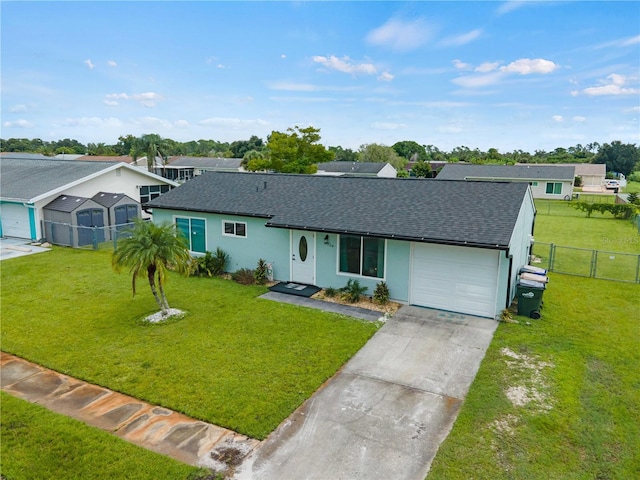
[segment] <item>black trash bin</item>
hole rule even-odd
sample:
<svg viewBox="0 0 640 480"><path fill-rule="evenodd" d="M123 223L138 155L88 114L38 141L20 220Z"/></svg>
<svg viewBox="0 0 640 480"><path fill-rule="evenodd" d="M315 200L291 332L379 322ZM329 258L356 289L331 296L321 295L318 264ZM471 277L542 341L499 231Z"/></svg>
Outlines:
<svg viewBox="0 0 640 480"><path fill-rule="evenodd" d="M516 294L518 301L518 315L526 316L535 319L539 319L541 316L540 312L543 294L546 287L544 283L532 281L529 281L521 279L516 286Z"/></svg>

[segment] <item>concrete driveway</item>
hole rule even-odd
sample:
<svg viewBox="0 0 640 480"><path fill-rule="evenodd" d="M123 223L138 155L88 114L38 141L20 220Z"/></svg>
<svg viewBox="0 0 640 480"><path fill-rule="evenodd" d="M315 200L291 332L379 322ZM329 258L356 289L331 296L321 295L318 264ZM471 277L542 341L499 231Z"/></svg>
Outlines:
<svg viewBox="0 0 640 480"><path fill-rule="evenodd" d="M293 414L236 469L235 479L287 480L316 479L368 479L373 478L424 479L440 444L448 435L497 327L497 321L416 307L405 306L400 309L344 367Z"/></svg>

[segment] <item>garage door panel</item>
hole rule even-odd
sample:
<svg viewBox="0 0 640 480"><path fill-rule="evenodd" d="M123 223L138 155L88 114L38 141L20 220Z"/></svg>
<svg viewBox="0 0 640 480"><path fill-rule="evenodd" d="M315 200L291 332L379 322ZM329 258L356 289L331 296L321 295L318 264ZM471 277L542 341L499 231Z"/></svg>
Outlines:
<svg viewBox="0 0 640 480"><path fill-rule="evenodd" d="M2 204L0 207L0 217L2 224L2 234L8 237L12 237L30 239L31 235L30 220L28 208L18 204Z"/></svg>
<svg viewBox="0 0 640 480"><path fill-rule="evenodd" d="M410 303L417 305L490 317L494 316L498 267L498 253L495 251L472 248L423 244L415 243L412 255L411 286Z"/></svg>

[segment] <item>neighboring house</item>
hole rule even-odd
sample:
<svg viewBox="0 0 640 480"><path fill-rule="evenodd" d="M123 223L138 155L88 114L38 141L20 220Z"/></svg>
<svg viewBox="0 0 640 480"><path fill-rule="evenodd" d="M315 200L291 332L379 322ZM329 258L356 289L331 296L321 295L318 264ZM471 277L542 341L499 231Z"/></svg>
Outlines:
<svg viewBox="0 0 640 480"><path fill-rule="evenodd" d="M179 184L123 163L105 162L89 162L76 160L40 159L7 156L3 155L0 159L0 235L35 240L43 239L44 235L42 225L44 221L43 207L62 195L89 198L101 192L119 192L140 203L147 202Z"/></svg>
<svg viewBox="0 0 640 480"><path fill-rule="evenodd" d="M356 162L334 161L332 162L320 163L316 164L318 168L317 175L342 176L379 177L382 178L394 178L398 175L396 170L390 163L374 162Z"/></svg>
<svg viewBox="0 0 640 480"><path fill-rule="evenodd" d="M567 164L535 164L539 166L551 166L574 167L575 171L575 177L579 177L584 191L604 191L604 185L606 174L606 164L578 163L569 163ZM530 164L522 164L518 163L517 165L532 165Z"/></svg>
<svg viewBox="0 0 640 480"><path fill-rule="evenodd" d="M73 160L84 161L88 161L111 162L118 162L130 164L134 164L132 156L121 155L123 156L118 156L114 155L110 156L83 155L76 158ZM146 156L145 159L146 162Z"/></svg>
<svg viewBox="0 0 640 480"><path fill-rule="evenodd" d="M541 166L536 164L522 165L499 165L447 164L442 169L435 180L451 180L525 182L531 185L531 190L534 198L571 200L575 175L573 166Z"/></svg>
<svg viewBox="0 0 640 480"><path fill-rule="evenodd" d="M169 158L167 164L161 168L156 169L157 174L181 183L200 175L205 172L212 171L220 171L237 172L244 171L241 158L223 158L201 157L178 156Z"/></svg>
<svg viewBox="0 0 640 480"><path fill-rule="evenodd" d="M519 268L528 262L535 210L529 186L524 183L441 181L422 179L388 179L307 175L229 173L211 172L190 181L149 203L154 222L174 222L187 238L192 252L199 254L221 248L231 256L227 271L256 267L259 258L271 263L275 280L338 288L356 278L372 295L379 281L387 282L392 299L400 302L493 318L512 302Z"/></svg>

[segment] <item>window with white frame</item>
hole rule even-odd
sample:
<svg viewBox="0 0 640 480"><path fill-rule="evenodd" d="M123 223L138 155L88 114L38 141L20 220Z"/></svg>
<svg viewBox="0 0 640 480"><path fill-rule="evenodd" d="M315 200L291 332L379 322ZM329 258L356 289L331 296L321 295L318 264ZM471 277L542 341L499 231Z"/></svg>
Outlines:
<svg viewBox="0 0 640 480"><path fill-rule="evenodd" d="M561 194L562 192L562 183L560 182L547 182L546 185L546 194Z"/></svg>
<svg viewBox="0 0 640 480"><path fill-rule="evenodd" d="M240 222L230 221L226 220L228 221L223 221L223 235L228 236L241 237L243 238L247 236L247 226L245 222Z"/></svg>
<svg viewBox="0 0 640 480"><path fill-rule="evenodd" d="M339 272L353 274L361 276L377 278L384 278L385 274L385 240L381 239L356 235L340 235L339 240Z"/></svg>

